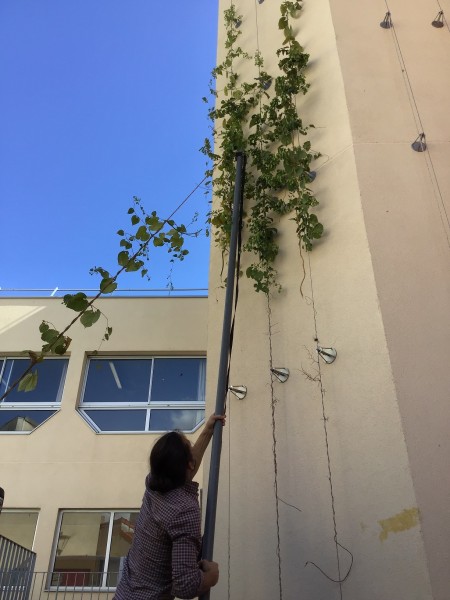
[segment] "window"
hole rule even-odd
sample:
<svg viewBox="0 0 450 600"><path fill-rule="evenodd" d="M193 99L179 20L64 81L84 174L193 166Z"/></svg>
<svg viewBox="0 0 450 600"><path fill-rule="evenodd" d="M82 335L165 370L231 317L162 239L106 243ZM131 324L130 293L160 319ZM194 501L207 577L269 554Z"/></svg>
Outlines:
<svg viewBox="0 0 450 600"><path fill-rule="evenodd" d="M60 405L63 386L67 367L68 359L49 358L34 366L32 371L38 373L38 384L34 390L28 392L18 391L17 387L0 403L0 433L29 433L57 412ZM28 359L14 358L0 358L0 396L4 393L15 380L19 378L29 364Z"/></svg>
<svg viewBox="0 0 450 600"><path fill-rule="evenodd" d="M11 540L16 543L32 551L38 517L38 512L34 511L7 509L3 509L0 519L0 535Z"/></svg>
<svg viewBox="0 0 450 600"><path fill-rule="evenodd" d="M52 571L51 586L66 586L104 588L116 586L122 569L123 561L129 550L134 533L135 524L139 513L135 511L62 511L60 514L54 562Z"/></svg>
<svg viewBox="0 0 450 600"><path fill-rule="evenodd" d="M166 431L176 429L192 432L204 419L206 358L170 357L160 358L90 358L88 363L80 410L94 430L100 432L125 432Z"/></svg>

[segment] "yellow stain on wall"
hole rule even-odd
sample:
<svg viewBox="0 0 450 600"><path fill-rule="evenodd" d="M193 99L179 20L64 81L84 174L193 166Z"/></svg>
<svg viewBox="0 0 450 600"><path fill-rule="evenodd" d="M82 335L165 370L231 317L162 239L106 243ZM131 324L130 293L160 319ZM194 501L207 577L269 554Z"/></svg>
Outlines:
<svg viewBox="0 0 450 600"><path fill-rule="evenodd" d="M419 509L414 507L415 508L405 509L401 512L389 518L378 521L382 529L379 536L380 541L384 541L388 537L389 533L396 533L408 530L418 525L419 525Z"/></svg>

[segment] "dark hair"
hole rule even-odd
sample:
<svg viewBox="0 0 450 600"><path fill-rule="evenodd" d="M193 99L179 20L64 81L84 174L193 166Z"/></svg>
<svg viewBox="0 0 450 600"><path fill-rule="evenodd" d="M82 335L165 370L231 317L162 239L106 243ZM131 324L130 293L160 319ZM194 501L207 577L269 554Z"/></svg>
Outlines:
<svg viewBox="0 0 450 600"><path fill-rule="evenodd" d="M154 445L150 454L150 477L149 486L151 490L158 491L164 493L181 486L185 484L187 479L187 470L192 457L190 444L183 434L174 431L165 434Z"/></svg>

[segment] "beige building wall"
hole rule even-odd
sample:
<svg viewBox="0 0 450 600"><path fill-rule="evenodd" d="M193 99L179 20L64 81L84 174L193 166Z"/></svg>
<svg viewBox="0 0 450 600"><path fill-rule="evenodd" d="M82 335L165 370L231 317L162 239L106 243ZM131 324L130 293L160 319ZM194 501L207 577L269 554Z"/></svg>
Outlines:
<svg viewBox="0 0 450 600"><path fill-rule="evenodd" d="M447 24L441 29L432 28L431 22L440 8L435 1L425 1L413 6L408 1L394 0L389 3L395 30L369 27L384 9L383 4L361 3L353 7L354 18L360 25L358 32L351 28L344 13L346 3L332 2L333 12L354 140L361 196L376 281L413 480L421 516L421 524L434 598L443 600L449 597L450 529L450 480L447 475L450 455L450 406L448 400L450 377L446 355L450 330L450 221L450 174L448 168L450 157L450 123L447 115L450 98L450 67L447 59L450 51L450 34ZM424 154L411 151L410 144L422 130L426 134L428 149ZM361 60L355 60L354 44L361 49ZM450 11L450 3L446 0L440 4L445 13Z"/></svg>
<svg viewBox="0 0 450 600"><path fill-rule="evenodd" d="M60 411L31 434L0 435L0 484L5 490L5 508L38 509L39 515L33 549L37 554L36 571L49 571L59 509L139 509L144 489L144 480L148 470L148 456L153 443L159 436L151 433L125 434L96 434L76 410L80 397L87 356L98 349L100 355L205 355L207 330L206 318L207 298L110 298L100 300L96 304L108 318L113 333L109 341L100 343L103 333L101 322L89 329L75 324L70 334L73 339L70 347L69 360ZM62 328L74 314L63 306L59 298L35 298L13 299L0 299L0 356L16 355L25 349L40 349L38 326L45 319ZM199 471L198 480L203 476Z"/></svg>
<svg viewBox="0 0 450 600"><path fill-rule="evenodd" d="M434 2L389 1L395 31L379 28L387 9L384 1L306 0L295 27L300 42L310 55L308 95L297 102L304 122L317 126L310 134L314 149L323 155L312 165L318 175L312 186L320 202L317 212L325 226L325 235L310 254L300 254L292 223L287 219L279 223L281 251L277 265L283 290L266 298L255 293L246 277L241 278L231 366L231 384L248 386L246 400L228 399L228 427L224 434L215 555L221 566L221 577L214 598L293 598L365 600L449 599L448 567L450 556L450 481L447 474L450 455L447 349L450 323L448 197L450 183L447 109L450 84L448 60L449 28L435 29L430 24L440 7ZM276 66L274 52L283 41L278 31L279 3L234 1L242 18L240 45L254 53L258 41L269 72ZM210 274L208 364L208 398L214 398L224 295L220 278L223 257L213 247ZM410 146L418 134L417 109L427 137L429 153L415 153ZM320 345L335 347L339 355L333 365L318 362L315 337ZM290 379L284 385L270 377L269 364L290 369ZM219 61L225 32L220 28Z"/></svg>

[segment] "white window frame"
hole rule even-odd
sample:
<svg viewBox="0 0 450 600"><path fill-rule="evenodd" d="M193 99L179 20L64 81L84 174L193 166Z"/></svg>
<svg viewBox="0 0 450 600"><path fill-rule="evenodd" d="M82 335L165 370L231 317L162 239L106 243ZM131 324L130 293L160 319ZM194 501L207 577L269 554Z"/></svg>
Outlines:
<svg viewBox="0 0 450 600"><path fill-rule="evenodd" d="M107 586L108 569L109 565L113 526L115 513L134 513L139 514L140 509L136 508L112 509L103 509L96 508L92 509L63 509L59 510L53 546L50 558L50 567L49 569L46 590L55 591L62 588L66 591L83 591L87 590L98 591L111 591L117 588L114 586ZM101 586L60 586L51 584L53 576L59 572L64 573L66 571L54 571L56 559L57 550L63 516L65 513L109 513L110 516L108 528L108 537L105 552L105 561L102 574ZM81 570L79 573L83 573Z"/></svg>
<svg viewBox="0 0 450 600"><path fill-rule="evenodd" d="M36 508L22 508L18 509L14 508L2 508L1 515L23 513L28 514L32 513L37 515L36 523L34 531L32 544L31 547L31 551L34 551L34 546L36 538L36 534L39 523L40 515L40 510ZM0 519L3 517L0 515Z"/></svg>
<svg viewBox="0 0 450 600"><path fill-rule="evenodd" d="M84 371L83 382L80 398L77 410L89 425L96 433L104 435L137 434L158 434L163 433L167 430L149 430L150 416L152 409L163 410L205 410L206 401L202 402L152 402L150 395L153 381L154 361L160 359L201 359L205 361L205 372L204 387L206 384L206 355L184 355L150 355L122 356L118 355L110 356L100 356L96 355L87 357L86 364ZM83 400L88 379L89 366L91 359L108 361L117 360L147 360L151 361L149 386L147 402L116 402L112 403L102 402L89 402L85 403ZM89 416L85 411L88 410L124 410L122 409L141 410L146 410L145 430L141 431L130 431L126 430L114 431L102 431ZM204 418L191 430L183 430L187 433L193 433L203 424ZM205 391L203 388L203 394L205 398Z"/></svg>
<svg viewBox="0 0 450 600"><path fill-rule="evenodd" d="M44 402L12 402L8 400L8 395L0 404L0 410L12 410L21 411L46 410L58 412L61 406L61 401L67 373L69 357L48 357L43 360L50 361L54 360L63 362L63 367L59 384L55 400ZM8 360L28 362L28 359L12 355L1 355L0 359L3 363L0 368L0 379L1 381ZM0 435L28 435L32 433L47 422L56 413L52 414L31 431L1 431ZM26 396L27 392L21 392Z"/></svg>

